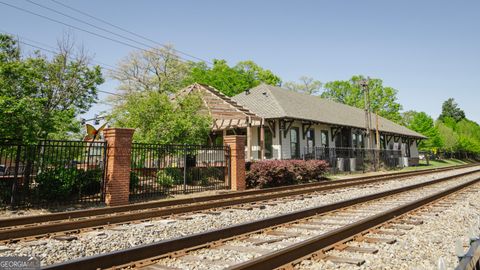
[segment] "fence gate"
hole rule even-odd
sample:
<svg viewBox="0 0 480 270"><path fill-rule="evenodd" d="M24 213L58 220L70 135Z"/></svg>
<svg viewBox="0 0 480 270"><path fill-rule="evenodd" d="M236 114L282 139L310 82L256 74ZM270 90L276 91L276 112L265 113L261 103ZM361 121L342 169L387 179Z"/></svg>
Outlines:
<svg viewBox="0 0 480 270"><path fill-rule="evenodd" d="M230 148L226 146L177 145L132 143L130 186L130 199L134 200L143 199L156 196L165 196L169 194L187 193L210 190L227 189L230 185Z"/></svg>
<svg viewBox="0 0 480 270"><path fill-rule="evenodd" d="M100 203L104 201L104 179L106 156L106 142L67 141L43 140L35 144L26 144L10 140L0 140L0 207L10 206L15 207L38 206L45 207L64 204L87 203Z"/></svg>

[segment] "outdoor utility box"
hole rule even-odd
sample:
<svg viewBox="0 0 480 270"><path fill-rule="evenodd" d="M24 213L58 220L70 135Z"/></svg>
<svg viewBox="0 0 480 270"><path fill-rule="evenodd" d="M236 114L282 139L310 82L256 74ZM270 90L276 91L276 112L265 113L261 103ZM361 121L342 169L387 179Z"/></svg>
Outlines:
<svg viewBox="0 0 480 270"><path fill-rule="evenodd" d="M345 169L344 158L337 158L337 169L342 172L346 170Z"/></svg>
<svg viewBox="0 0 480 270"><path fill-rule="evenodd" d="M349 171L354 172L356 171L356 158L349 158Z"/></svg>
<svg viewBox="0 0 480 270"><path fill-rule="evenodd" d="M409 165L409 159L410 158L406 157L401 158L403 159L403 163L401 164L405 167L408 167Z"/></svg>

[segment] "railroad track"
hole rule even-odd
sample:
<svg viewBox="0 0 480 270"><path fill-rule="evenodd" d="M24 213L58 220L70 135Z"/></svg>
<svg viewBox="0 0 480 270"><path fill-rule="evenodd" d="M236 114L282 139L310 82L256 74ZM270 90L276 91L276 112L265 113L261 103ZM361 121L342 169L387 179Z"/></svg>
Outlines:
<svg viewBox="0 0 480 270"><path fill-rule="evenodd" d="M367 233L395 235L400 230L406 230L408 224L417 224L422 221L399 217L409 212L480 183L480 178L466 179L455 175L373 194L260 220L164 241L154 243L114 252L71 261L46 267L46 269L81 269L114 268L173 269L189 268L193 263L197 269L270 269L282 267L312 254L324 254L325 250L340 246L346 251L354 249L361 252L374 252L376 250L351 247L344 243L350 241L391 242L395 239L366 236ZM221 249L224 257L220 259L213 253ZM172 261L181 261L181 267L172 266ZM324 256L323 259L337 260L341 259ZM387 224L389 229L378 228ZM213 254L209 259L206 254Z"/></svg>
<svg viewBox="0 0 480 270"><path fill-rule="evenodd" d="M127 224L140 221L149 221L153 218L157 218L182 215L189 213L212 213L212 209L235 207L262 207L262 203L267 204L272 200L283 198L291 199L292 196L305 196L309 194L365 185L415 176L467 168L477 164L426 170L396 173L370 177L363 177L334 181L328 181L292 186L240 192L185 199L182 199L135 204L126 206L84 210L0 220L0 241L7 243L22 241L29 241L42 238L53 237L60 237L122 224Z"/></svg>

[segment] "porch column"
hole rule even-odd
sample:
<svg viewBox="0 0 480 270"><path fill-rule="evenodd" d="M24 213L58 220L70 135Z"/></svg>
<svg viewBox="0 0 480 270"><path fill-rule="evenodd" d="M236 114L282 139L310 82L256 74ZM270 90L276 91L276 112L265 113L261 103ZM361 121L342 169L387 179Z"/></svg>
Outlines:
<svg viewBox="0 0 480 270"><path fill-rule="evenodd" d="M105 193L105 203L109 206L125 205L129 203L129 188L131 164L131 152L132 138L134 133L134 129L120 128L106 128L103 133L107 144L107 160L105 186L106 184Z"/></svg>
<svg viewBox="0 0 480 270"><path fill-rule="evenodd" d="M246 189L246 184L245 169L246 171L245 162L245 143L246 137L239 135L230 135L224 137L224 144L230 147L230 176L231 190L238 191Z"/></svg>
<svg viewBox="0 0 480 270"><path fill-rule="evenodd" d="M247 136L246 141L247 139L247 155L246 159L250 161L251 159L252 161L252 128L250 122L247 127Z"/></svg>
<svg viewBox="0 0 480 270"><path fill-rule="evenodd" d="M260 127L260 155L259 159L261 160L265 159L265 133L263 121Z"/></svg>

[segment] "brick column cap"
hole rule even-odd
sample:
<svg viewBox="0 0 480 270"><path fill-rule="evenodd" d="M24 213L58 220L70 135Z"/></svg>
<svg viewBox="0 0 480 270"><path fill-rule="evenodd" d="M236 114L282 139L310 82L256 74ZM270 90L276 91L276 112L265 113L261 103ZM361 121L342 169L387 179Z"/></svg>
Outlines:
<svg viewBox="0 0 480 270"><path fill-rule="evenodd" d="M223 137L227 139L242 138L246 138L246 135L227 135Z"/></svg>
<svg viewBox="0 0 480 270"><path fill-rule="evenodd" d="M135 129L129 128L107 128L103 130L104 135L110 135L117 134L126 135L133 134L135 131Z"/></svg>

